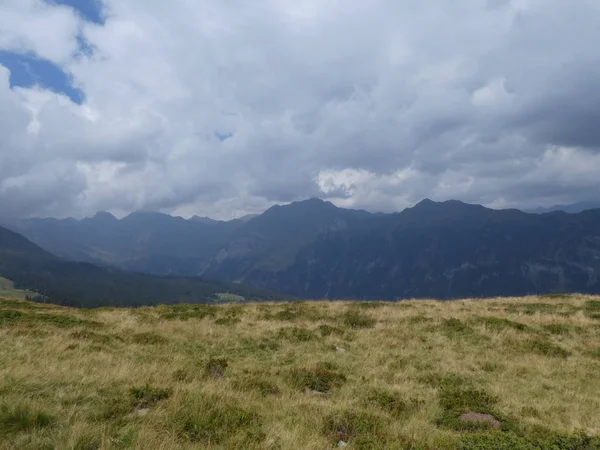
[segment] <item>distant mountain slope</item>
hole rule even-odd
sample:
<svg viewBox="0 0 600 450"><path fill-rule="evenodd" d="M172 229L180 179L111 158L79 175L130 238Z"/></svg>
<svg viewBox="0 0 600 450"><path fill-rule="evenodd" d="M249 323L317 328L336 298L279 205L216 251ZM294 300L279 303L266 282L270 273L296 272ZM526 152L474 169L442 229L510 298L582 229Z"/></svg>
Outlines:
<svg viewBox="0 0 600 450"><path fill-rule="evenodd" d="M582 202L564 205L555 205L551 207L547 208L537 208L527 211L531 213L540 214L552 212L561 211L569 213L579 213L587 210L596 209L600 209L600 201L593 202Z"/></svg>
<svg viewBox="0 0 600 450"><path fill-rule="evenodd" d="M24 221L13 225L46 249L61 246L65 257L116 265L124 269L157 274L194 275L239 282L307 298L332 298L383 299L432 297L449 298L572 292L600 293L600 210L592 210L577 214L558 212L547 214L529 214L516 210L494 210L457 201L437 203L427 199L399 213L379 214L337 208L333 204L315 199L283 206L276 206L249 221L200 223L158 214L135 214L119 221L102 216L82 221Z"/></svg>
<svg viewBox="0 0 600 450"><path fill-rule="evenodd" d="M437 204L433 205L419 205L398 215L396 222L381 230L352 231L327 234L301 252L293 265L278 272L255 270L242 277L245 282L259 286L266 286L309 297L383 299L406 298L449 298L572 292L600 293L600 211L592 211L573 216L558 212L544 217L524 214L518 211L494 211L468 205Z"/></svg>
<svg viewBox="0 0 600 450"><path fill-rule="evenodd" d="M17 288L29 289L49 298L52 302L65 305L91 307L109 305L132 306L165 303L206 303L218 300L220 294L232 294L244 297L247 300L273 300L283 298L279 295L257 289L220 281L214 281L198 278L165 278L154 276L122 272L114 269L98 267L88 263L65 261L43 250L18 234L0 227L0 276L12 280Z"/></svg>

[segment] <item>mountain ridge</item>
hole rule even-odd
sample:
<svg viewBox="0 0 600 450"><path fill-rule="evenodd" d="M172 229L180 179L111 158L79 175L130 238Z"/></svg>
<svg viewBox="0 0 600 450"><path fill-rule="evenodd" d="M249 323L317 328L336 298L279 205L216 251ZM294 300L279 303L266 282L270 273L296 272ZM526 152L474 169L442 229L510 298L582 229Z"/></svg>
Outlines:
<svg viewBox="0 0 600 450"><path fill-rule="evenodd" d="M531 214L516 209L496 210L455 200L436 202L426 199L400 212L386 214L339 208L329 202L313 199L270 208L262 214L247 221L202 223L164 215L135 215L128 219L79 222L23 221L16 228L37 244L62 257L99 264L114 265L124 270L160 275L199 276L243 283L306 298L328 298L387 299L421 297L456 298L460 297L572 292L598 293L600 268L600 209L573 214L558 212L547 214Z"/></svg>

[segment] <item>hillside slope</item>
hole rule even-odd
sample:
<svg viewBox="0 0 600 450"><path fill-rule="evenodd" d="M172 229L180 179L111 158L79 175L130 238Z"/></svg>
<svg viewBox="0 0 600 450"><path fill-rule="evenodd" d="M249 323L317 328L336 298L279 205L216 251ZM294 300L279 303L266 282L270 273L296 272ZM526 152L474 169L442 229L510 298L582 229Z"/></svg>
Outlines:
<svg viewBox="0 0 600 450"><path fill-rule="evenodd" d="M65 261L43 250L20 235L4 228L0 227L0 276L11 280L17 288L34 291L53 302L65 305L90 307L111 305L132 306L165 303L208 303L216 301L228 294L238 295L240 300L268 300L281 299L279 295L269 292L236 284L199 278L171 278L122 272L115 269L100 267L87 263Z"/></svg>
<svg viewBox="0 0 600 450"><path fill-rule="evenodd" d="M163 306L154 308L81 310L0 299L0 449L35 448L80 449L242 449L318 450L338 448L346 444L348 449L495 450L598 450L600 446L600 399L597 377L600 370L600 297L540 297L447 302L421 301L395 303L319 303Z"/></svg>

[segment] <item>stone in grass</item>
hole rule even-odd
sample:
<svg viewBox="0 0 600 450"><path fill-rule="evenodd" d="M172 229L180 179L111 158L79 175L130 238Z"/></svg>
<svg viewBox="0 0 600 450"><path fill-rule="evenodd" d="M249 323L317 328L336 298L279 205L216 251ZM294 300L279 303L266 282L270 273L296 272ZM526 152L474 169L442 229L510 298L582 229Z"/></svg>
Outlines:
<svg viewBox="0 0 600 450"><path fill-rule="evenodd" d="M501 429L501 422L494 417L490 414L485 414L473 412L463 414L458 418L463 422L468 423L485 424L489 425L490 428L495 429Z"/></svg>
<svg viewBox="0 0 600 450"><path fill-rule="evenodd" d="M314 390L309 390L309 392L311 395L320 396L326 396L327 394L327 393L322 391L316 390L312 389Z"/></svg>

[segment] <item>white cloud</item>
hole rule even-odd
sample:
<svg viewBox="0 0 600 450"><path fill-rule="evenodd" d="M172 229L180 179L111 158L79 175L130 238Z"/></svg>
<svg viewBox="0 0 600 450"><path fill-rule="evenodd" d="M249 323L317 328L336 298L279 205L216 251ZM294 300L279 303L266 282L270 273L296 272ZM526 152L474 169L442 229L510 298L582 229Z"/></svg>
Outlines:
<svg viewBox="0 0 600 450"><path fill-rule="evenodd" d="M0 49L34 53L63 66L86 96L84 105L75 105L65 97L38 88L9 90L7 72L0 67L0 201L6 213L24 215L83 215L102 209L125 212L136 209L158 209L170 212L231 217L282 202L320 194L343 206L390 210L399 209L426 197L441 199L454 197L494 205L522 206L588 199L600 193L590 173L599 169L600 132L593 125L600 116L592 101L600 92L600 60L594 44L600 39L600 11L595 0L519 0L404 2L321 1L261 0L252 2L128 0L105 0L107 18L104 26L85 22L69 9L33 0L6 1L0 5ZM77 36L80 32L94 50L92 56L77 55ZM222 143L217 134L232 136Z"/></svg>

